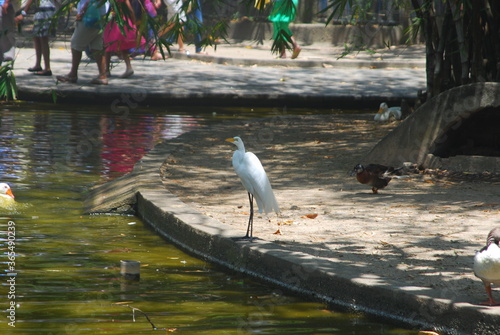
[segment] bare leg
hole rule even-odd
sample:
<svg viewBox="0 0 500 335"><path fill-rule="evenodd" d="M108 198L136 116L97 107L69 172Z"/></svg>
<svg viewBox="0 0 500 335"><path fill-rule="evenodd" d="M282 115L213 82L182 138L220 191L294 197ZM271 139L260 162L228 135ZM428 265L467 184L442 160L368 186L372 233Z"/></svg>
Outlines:
<svg viewBox="0 0 500 335"><path fill-rule="evenodd" d="M38 69L36 68L41 68L41 61L42 53L41 42L39 37L33 37L33 41L36 54L36 58L34 67L32 68Z"/></svg>
<svg viewBox="0 0 500 335"><path fill-rule="evenodd" d="M127 78L133 75L134 73L128 51L125 50L120 53L122 53L122 57L124 61L126 66L126 70L121 76L121 78Z"/></svg>
<svg viewBox="0 0 500 335"><path fill-rule="evenodd" d="M293 36L291 36L291 40L293 48L293 53L291 58L293 59L297 58L301 51L301 47L299 46L297 42Z"/></svg>
<svg viewBox="0 0 500 335"><path fill-rule="evenodd" d="M39 37L39 40L41 52L41 56L43 56L44 62L44 69L45 71L49 71L51 70L50 65L50 55L49 40L48 36L43 36L45 37Z"/></svg>
<svg viewBox="0 0 500 335"><path fill-rule="evenodd" d="M179 51L182 52L186 52L185 47L182 36L181 34L178 35L178 39Z"/></svg>
<svg viewBox="0 0 500 335"><path fill-rule="evenodd" d="M78 69L82 56L82 51L74 50L76 49L71 49L72 55L72 59L70 72L66 75L57 76L57 81L64 82L76 83L77 82L78 74Z"/></svg>
<svg viewBox="0 0 500 335"><path fill-rule="evenodd" d="M286 58L286 49L284 48L280 50L280 58Z"/></svg>
<svg viewBox="0 0 500 335"><path fill-rule="evenodd" d="M72 53L72 62L71 69L68 75L68 77L73 78L77 78L78 76L78 71L79 65L81 61L82 55L82 51L74 50L76 49L71 49Z"/></svg>
<svg viewBox="0 0 500 335"><path fill-rule="evenodd" d="M104 56L105 60L104 59L105 65L105 70L107 75L110 75L110 70L111 54L110 52L105 52Z"/></svg>
<svg viewBox="0 0 500 335"><path fill-rule="evenodd" d="M98 70L99 73L98 78L103 80L107 79L106 68L106 59L104 55L104 51L102 50L92 50L92 54L93 54L97 64Z"/></svg>

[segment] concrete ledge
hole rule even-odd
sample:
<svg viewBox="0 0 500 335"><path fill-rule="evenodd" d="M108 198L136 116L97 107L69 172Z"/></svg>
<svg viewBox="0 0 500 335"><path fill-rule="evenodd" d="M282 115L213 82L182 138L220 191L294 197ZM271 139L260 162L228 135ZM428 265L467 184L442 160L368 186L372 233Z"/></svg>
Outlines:
<svg viewBox="0 0 500 335"><path fill-rule="evenodd" d="M409 283L389 281L385 278L360 272L357 268L299 252L293 252L277 244L264 240L257 240L251 243L237 240L241 233L199 212L186 204L163 187L159 170L161 163L168 155L172 148L168 141L155 147L136 167L132 173L124 177L115 183L131 188L135 195L137 214L159 234L182 249L198 257L279 287L290 292L325 302L335 307L352 312L360 312L416 328L434 329L444 334L497 334L496 326L499 322L499 317L494 309L463 303L456 303L446 298L447 292L427 287L416 287ZM95 189L94 195L102 195ZM94 199L91 203L99 203Z"/></svg>

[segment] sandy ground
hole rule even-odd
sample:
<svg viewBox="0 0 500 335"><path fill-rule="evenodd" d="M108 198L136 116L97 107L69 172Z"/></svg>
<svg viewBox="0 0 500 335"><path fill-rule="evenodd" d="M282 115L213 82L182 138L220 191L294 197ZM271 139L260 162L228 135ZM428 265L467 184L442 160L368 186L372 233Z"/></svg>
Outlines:
<svg viewBox="0 0 500 335"><path fill-rule="evenodd" d="M223 139L239 135L246 144L247 151L252 151L260 158L269 177L281 208L281 214L258 215L254 221L254 236L278 243L288 248L358 268L360 273L373 275L392 283L403 283L437 290L442 298L476 304L487 299L481 281L474 276L471 270L474 252L484 245L487 233L494 226L500 226L500 180L497 176L437 173L432 172L413 174L409 178L395 179L377 195L372 193L370 187L359 183L347 173L358 163L376 163L362 161L362 156L398 123L374 123L371 115L346 115L298 116L277 115L271 118L219 125L186 134L172 141L175 149L162 168L165 186L186 203L204 213L245 233L249 210L247 194L231 166L231 156L236 147ZM500 300L500 293L494 293Z"/></svg>

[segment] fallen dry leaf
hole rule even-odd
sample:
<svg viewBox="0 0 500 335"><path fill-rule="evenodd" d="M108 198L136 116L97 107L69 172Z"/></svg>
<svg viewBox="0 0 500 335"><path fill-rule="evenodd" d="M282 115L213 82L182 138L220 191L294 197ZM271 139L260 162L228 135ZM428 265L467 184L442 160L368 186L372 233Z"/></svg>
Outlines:
<svg viewBox="0 0 500 335"><path fill-rule="evenodd" d="M293 221L289 221L291 220L287 221L279 222L278 225L289 225L293 223Z"/></svg>
<svg viewBox="0 0 500 335"><path fill-rule="evenodd" d="M277 230L277 231L272 234L275 234L282 235L282 233L280 229Z"/></svg>
<svg viewBox="0 0 500 335"><path fill-rule="evenodd" d="M314 219L319 215L317 214L310 214L306 215L300 218L305 218Z"/></svg>

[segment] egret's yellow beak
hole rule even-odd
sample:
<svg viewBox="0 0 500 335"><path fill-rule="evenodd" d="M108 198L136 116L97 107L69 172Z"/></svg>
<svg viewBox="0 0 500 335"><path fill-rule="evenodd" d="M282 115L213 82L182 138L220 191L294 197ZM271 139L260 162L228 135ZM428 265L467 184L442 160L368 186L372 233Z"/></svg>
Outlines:
<svg viewBox="0 0 500 335"><path fill-rule="evenodd" d="M378 114L382 114L383 113L383 109L380 108L377 113Z"/></svg>
<svg viewBox="0 0 500 335"><path fill-rule="evenodd" d="M229 138L224 140L232 143L236 140L233 138Z"/></svg>

